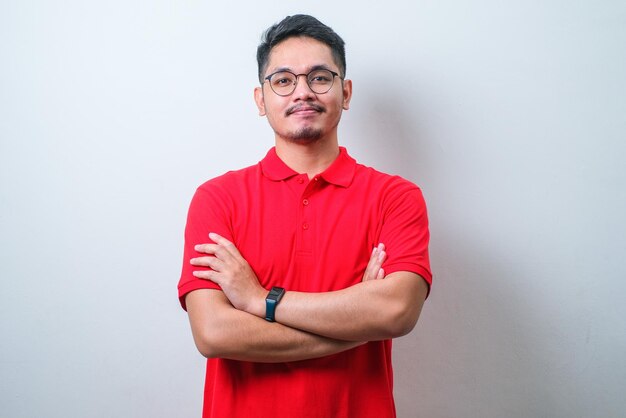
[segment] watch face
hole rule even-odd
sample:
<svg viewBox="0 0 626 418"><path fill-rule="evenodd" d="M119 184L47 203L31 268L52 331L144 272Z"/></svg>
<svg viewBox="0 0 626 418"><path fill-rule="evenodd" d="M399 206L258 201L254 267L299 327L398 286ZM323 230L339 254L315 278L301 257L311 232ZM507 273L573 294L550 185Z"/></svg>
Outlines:
<svg viewBox="0 0 626 418"><path fill-rule="evenodd" d="M278 287L272 287L266 299L266 314L265 319L268 321L273 322L275 321L274 316L275 309L277 305L286 291L282 288Z"/></svg>
<svg viewBox="0 0 626 418"><path fill-rule="evenodd" d="M275 299L279 297L280 297L281 294L284 293L284 289L279 287L273 287L269 293L267 298L271 298Z"/></svg>

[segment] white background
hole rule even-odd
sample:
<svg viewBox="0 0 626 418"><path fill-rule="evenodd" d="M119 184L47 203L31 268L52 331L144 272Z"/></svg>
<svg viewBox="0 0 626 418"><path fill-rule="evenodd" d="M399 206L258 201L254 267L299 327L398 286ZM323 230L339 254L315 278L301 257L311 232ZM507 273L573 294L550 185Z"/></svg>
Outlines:
<svg viewBox="0 0 626 418"><path fill-rule="evenodd" d="M395 342L396 395L399 417L621 417L625 413L626 353L626 221L626 4L622 1L400 1L339 3L321 0L299 10L283 2L7 0L0 2L0 412L3 417L200 417L204 362L193 346L186 315L179 307L176 294L187 206L195 188L207 178L258 162L273 143L273 134L254 106L251 93L257 83L255 53L262 30L291 13L308 12L334 28L347 42L348 77L355 81L352 108L341 121L340 140L360 162L404 176L422 186L430 210L434 287L415 331Z"/></svg>

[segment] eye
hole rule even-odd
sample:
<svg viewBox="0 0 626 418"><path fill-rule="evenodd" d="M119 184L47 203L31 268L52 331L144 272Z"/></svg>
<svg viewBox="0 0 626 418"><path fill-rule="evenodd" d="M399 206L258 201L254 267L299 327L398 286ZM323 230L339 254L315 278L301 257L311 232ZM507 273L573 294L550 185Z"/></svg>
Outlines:
<svg viewBox="0 0 626 418"><path fill-rule="evenodd" d="M277 87L281 87L288 86L294 83L294 77L292 74L284 72L274 74L271 78L271 84Z"/></svg>
<svg viewBox="0 0 626 418"><path fill-rule="evenodd" d="M323 85L331 83L333 79L333 74L326 70L320 70L314 72L309 75L309 83L319 85Z"/></svg>

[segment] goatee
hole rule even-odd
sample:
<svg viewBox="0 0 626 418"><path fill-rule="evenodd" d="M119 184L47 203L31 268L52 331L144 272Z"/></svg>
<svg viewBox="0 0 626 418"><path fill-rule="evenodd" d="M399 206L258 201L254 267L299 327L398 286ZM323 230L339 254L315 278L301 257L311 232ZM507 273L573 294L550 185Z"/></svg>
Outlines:
<svg viewBox="0 0 626 418"><path fill-rule="evenodd" d="M314 142L318 140L322 137L322 130L310 127L305 127L293 132L292 132L287 135L287 139L288 139L294 142L301 143L310 143Z"/></svg>

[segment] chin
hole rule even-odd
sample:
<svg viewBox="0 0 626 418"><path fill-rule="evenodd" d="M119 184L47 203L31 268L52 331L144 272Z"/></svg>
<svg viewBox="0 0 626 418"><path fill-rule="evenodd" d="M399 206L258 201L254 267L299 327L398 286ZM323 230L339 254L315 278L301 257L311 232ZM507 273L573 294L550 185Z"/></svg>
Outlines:
<svg viewBox="0 0 626 418"><path fill-rule="evenodd" d="M303 144L312 143L317 141L322 138L323 134L322 130L310 127L305 127L307 128L302 128L294 132L291 132L284 136L287 139L293 142Z"/></svg>

